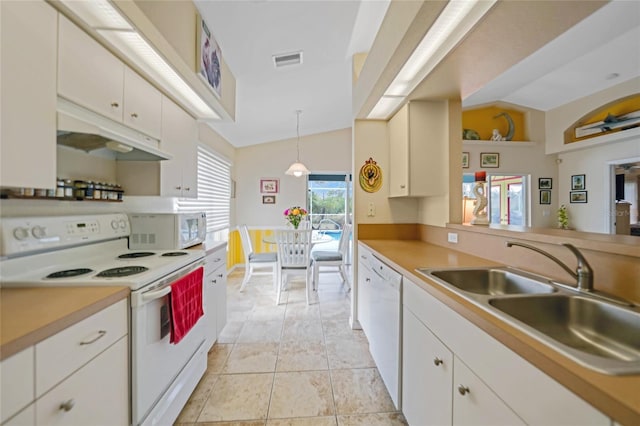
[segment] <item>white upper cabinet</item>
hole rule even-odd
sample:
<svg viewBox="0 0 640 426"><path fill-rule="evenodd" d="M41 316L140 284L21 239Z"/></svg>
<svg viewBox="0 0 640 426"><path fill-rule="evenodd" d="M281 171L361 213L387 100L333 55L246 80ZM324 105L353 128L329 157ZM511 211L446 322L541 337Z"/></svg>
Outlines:
<svg viewBox="0 0 640 426"><path fill-rule="evenodd" d="M0 1L1 16L0 31L1 49L0 70L2 90L0 112L0 187L54 188L56 184L56 112L57 12L44 1Z"/></svg>
<svg viewBox="0 0 640 426"><path fill-rule="evenodd" d="M123 122L131 127L136 129L157 139L161 138L161 114L162 96L160 92L154 87L128 67L125 67L124 78L124 113Z"/></svg>
<svg viewBox="0 0 640 426"><path fill-rule="evenodd" d="M123 121L124 73L125 65L105 48L65 17L60 14L58 78L58 94L72 101L119 122Z"/></svg>
<svg viewBox="0 0 640 426"><path fill-rule="evenodd" d="M58 94L63 97L105 116L122 123L157 139L161 137L161 92L136 73L95 40L62 15L60 21L58 76Z"/></svg>
<svg viewBox="0 0 640 426"><path fill-rule="evenodd" d="M443 101L413 101L401 108L388 122L389 138L389 197L419 197L441 195L446 192L446 186L442 184L448 181L448 104Z"/></svg>
<svg viewBox="0 0 640 426"><path fill-rule="evenodd" d="M197 198L197 122L181 108L167 97L162 96L162 126L161 149L173 155L173 159L161 162L161 174L160 195L168 197Z"/></svg>

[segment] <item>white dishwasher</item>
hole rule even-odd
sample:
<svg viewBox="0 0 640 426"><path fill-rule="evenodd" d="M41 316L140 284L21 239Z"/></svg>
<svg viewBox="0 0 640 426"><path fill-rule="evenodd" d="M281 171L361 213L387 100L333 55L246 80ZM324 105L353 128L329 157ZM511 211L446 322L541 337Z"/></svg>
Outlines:
<svg viewBox="0 0 640 426"><path fill-rule="evenodd" d="M401 409L401 387L400 383L401 371L400 361L401 357L401 301L402 275L369 253L365 256L361 256L360 262L366 269L359 272L367 275L359 292L364 297L366 318L362 327L369 341L370 351L390 395L397 409Z"/></svg>

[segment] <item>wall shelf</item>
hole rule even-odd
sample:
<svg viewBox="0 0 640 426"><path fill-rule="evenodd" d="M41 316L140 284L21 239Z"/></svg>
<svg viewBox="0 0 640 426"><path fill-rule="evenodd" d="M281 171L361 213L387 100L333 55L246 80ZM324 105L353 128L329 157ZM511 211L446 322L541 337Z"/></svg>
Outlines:
<svg viewBox="0 0 640 426"><path fill-rule="evenodd" d="M30 196L24 196L2 193L4 194L0 194L0 199L13 199L36 200L43 200L66 201L78 201L101 202L122 202L123 200L94 199L90 199L73 197L52 197Z"/></svg>
<svg viewBox="0 0 640 426"><path fill-rule="evenodd" d="M502 147L507 146L515 146L528 147L535 146L537 142L527 141L501 141L479 140L463 140L463 145L471 145L494 146Z"/></svg>

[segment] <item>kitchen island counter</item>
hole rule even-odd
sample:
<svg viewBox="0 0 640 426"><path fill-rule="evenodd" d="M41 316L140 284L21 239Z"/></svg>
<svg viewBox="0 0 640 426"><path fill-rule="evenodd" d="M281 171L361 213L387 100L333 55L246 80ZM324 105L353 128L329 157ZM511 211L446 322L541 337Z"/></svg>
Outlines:
<svg viewBox="0 0 640 426"><path fill-rule="evenodd" d="M4 288L0 289L0 360L4 360L26 348L35 344L129 296L130 291L129 287L117 286L115 287L52 287Z"/></svg>
<svg viewBox="0 0 640 426"><path fill-rule="evenodd" d="M495 262L440 246L416 240L358 240L374 252L384 261L439 300L528 361L540 370L595 407L621 424L640 424L640 375L613 376L599 373L581 366L547 346L468 301L456 293L417 273L415 268L438 268L492 266L504 266Z"/></svg>

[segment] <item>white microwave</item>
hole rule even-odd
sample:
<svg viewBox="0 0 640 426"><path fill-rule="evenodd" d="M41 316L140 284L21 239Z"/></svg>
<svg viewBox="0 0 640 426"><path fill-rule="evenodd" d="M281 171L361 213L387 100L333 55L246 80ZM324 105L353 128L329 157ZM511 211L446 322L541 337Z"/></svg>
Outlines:
<svg viewBox="0 0 640 426"><path fill-rule="evenodd" d="M184 249L204 242L206 235L206 213L133 213L129 215L131 229L129 244L129 249Z"/></svg>

